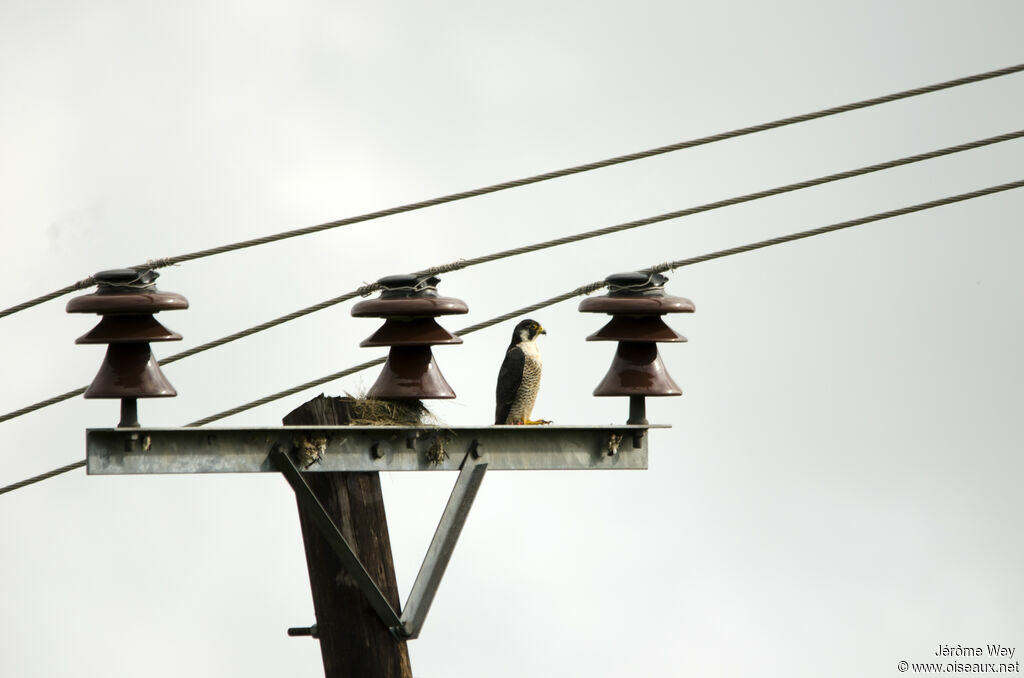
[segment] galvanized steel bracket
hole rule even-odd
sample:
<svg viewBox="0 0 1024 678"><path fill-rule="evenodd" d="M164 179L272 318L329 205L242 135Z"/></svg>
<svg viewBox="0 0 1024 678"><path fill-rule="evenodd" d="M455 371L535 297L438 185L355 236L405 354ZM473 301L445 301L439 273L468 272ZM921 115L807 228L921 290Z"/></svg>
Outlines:
<svg viewBox="0 0 1024 678"><path fill-rule="evenodd" d="M417 639L487 470L529 470L646 469L649 428L669 428L657 425L581 426L480 426L476 427L306 426L242 429L167 428L163 429L87 429L88 474L138 474L256 472L280 472L291 485L299 501L378 616L394 635L403 639ZM305 472L456 470L460 471L401 615L391 606L301 475Z"/></svg>
<svg viewBox="0 0 1024 678"><path fill-rule="evenodd" d="M402 614L404 638L413 639L417 638L449 562L489 463L477 444L465 454L460 472L415 580Z"/></svg>
<svg viewBox="0 0 1024 678"><path fill-rule="evenodd" d="M362 471L459 471L465 451L474 443L487 452L490 470L618 470L647 468L647 429L667 427L654 425L611 425L602 427L545 425L541 426L510 425L478 427L324 426L292 426L242 429L224 428L87 429L88 474L239 473L278 471L270 459L270 451L276 447L291 453L304 472Z"/></svg>

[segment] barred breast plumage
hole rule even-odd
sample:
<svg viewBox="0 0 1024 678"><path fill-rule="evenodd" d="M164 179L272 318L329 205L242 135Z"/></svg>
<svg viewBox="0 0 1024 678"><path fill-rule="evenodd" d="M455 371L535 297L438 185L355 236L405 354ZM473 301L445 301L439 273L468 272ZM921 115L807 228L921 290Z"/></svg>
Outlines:
<svg viewBox="0 0 1024 678"><path fill-rule="evenodd" d="M523 351L525 360L523 369L522 380L513 401L507 423L519 422L528 420L531 414L538 394L542 370L542 361L539 351L535 342L523 342L517 348Z"/></svg>

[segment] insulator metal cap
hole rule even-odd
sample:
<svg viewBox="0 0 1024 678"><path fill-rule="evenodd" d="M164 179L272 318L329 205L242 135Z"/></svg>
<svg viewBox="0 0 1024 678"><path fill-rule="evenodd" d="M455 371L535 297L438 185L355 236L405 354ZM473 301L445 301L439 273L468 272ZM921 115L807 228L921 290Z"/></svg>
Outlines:
<svg viewBox="0 0 1024 678"><path fill-rule="evenodd" d="M147 269L115 269L97 273L93 276L97 283L97 289L94 293L74 298L67 303L66 308L67 313L127 314L151 314L166 310L180 310L187 309L189 305L187 299L180 294L159 291L154 284L158 276L157 272Z"/></svg>
<svg viewBox="0 0 1024 678"><path fill-rule="evenodd" d="M381 277L376 283L382 287L381 298L394 298L414 296L437 296L436 286L441 280L435 276L418 276L414 274L400 274Z"/></svg>
<svg viewBox="0 0 1024 678"><path fill-rule="evenodd" d="M99 293L118 293L117 288L124 288L128 291L154 287L159 274L151 269L141 269L130 268L126 269L115 269L98 272L93 277L97 284Z"/></svg>
<svg viewBox="0 0 1024 678"><path fill-rule="evenodd" d="M586 312L631 315L637 316L695 312L695 307L692 301L685 298L666 295L663 287L669 278L657 273L631 272L610 275L605 279L609 291L607 295L584 299L578 307L580 312Z"/></svg>
<svg viewBox="0 0 1024 678"><path fill-rule="evenodd" d="M650 296L664 296L664 286L668 278L662 274L642 272L638 271L613 274L605 278L610 296L635 296L639 295Z"/></svg>
<svg viewBox="0 0 1024 678"><path fill-rule="evenodd" d="M436 286L440 279L434 276L394 275L382 278L377 282L384 287L379 298L359 302L353 306L351 313L353 317L414 317L421 316L432 317L455 314L463 314L468 312L468 307L464 301L453 298L438 296Z"/></svg>

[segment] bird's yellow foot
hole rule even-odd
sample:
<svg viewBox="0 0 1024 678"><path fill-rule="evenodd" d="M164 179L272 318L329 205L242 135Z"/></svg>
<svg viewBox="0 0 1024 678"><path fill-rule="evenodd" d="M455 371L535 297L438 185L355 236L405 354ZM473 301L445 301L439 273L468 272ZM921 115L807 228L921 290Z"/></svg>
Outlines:
<svg viewBox="0 0 1024 678"><path fill-rule="evenodd" d="M551 424L552 422L548 420L538 419L540 420L529 420L523 421L524 425L540 425Z"/></svg>

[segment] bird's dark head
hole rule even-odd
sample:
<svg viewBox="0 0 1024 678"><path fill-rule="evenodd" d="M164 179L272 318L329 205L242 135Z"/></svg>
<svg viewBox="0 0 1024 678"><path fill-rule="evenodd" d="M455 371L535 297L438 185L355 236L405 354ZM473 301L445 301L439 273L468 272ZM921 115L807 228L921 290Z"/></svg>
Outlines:
<svg viewBox="0 0 1024 678"><path fill-rule="evenodd" d="M534 341L541 334L546 334L546 330L536 321L531 319L525 319L518 323L513 332L511 343L512 347L524 341Z"/></svg>

